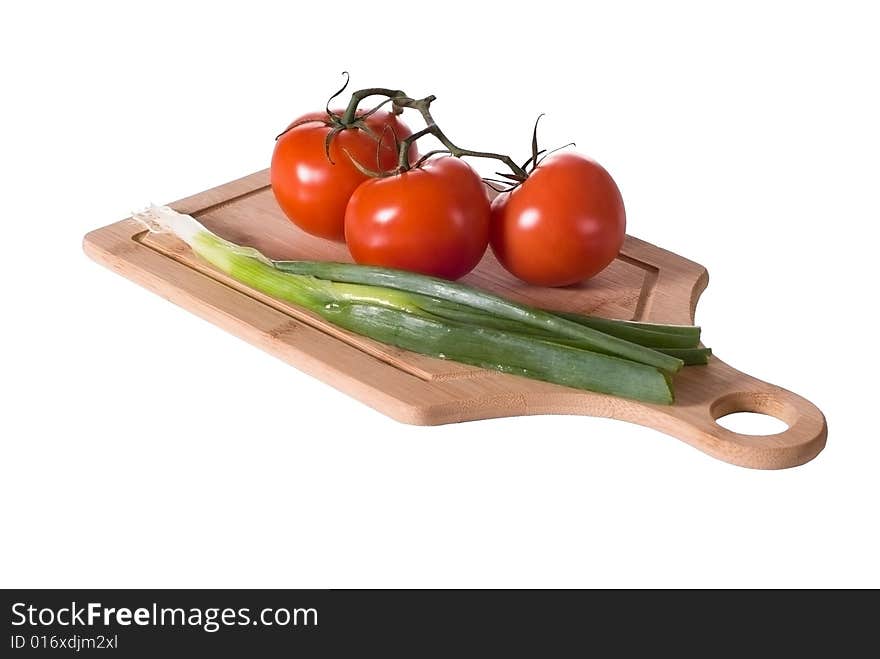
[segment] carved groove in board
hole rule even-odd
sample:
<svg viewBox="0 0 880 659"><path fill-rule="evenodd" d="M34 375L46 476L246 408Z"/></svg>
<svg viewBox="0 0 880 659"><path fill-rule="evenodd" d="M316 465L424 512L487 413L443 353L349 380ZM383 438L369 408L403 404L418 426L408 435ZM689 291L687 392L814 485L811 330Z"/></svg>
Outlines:
<svg viewBox="0 0 880 659"><path fill-rule="evenodd" d="M618 256L617 259L643 269L646 273L641 293L636 303L636 308L632 320L643 321L650 312L651 304L653 300L655 286L659 276L659 269L653 266L621 252Z"/></svg>
<svg viewBox="0 0 880 659"><path fill-rule="evenodd" d="M267 185L243 193L212 205L207 206L191 213L192 216L198 218L206 214L231 205L244 200L259 193L269 190L271 186Z"/></svg>

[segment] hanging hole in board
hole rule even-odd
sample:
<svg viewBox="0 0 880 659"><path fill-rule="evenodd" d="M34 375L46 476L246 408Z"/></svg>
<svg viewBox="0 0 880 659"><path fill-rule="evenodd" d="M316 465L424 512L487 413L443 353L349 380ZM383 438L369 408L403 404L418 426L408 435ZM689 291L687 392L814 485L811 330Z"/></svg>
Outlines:
<svg viewBox="0 0 880 659"><path fill-rule="evenodd" d="M781 400L773 393L763 392L735 392L721 397L712 404L710 412L718 425L737 434L757 436L773 435L782 433L789 429L796 419L796 411L788 402Z"/></svg>
<svg viewBox="0 0 880 659"><path fill-rule="evenodd" d="M757 436L772 435L784 432L789 428L787 423L771 415L754 412L734 412L716 419L717 424L731 431L740 434Z"/></svg>

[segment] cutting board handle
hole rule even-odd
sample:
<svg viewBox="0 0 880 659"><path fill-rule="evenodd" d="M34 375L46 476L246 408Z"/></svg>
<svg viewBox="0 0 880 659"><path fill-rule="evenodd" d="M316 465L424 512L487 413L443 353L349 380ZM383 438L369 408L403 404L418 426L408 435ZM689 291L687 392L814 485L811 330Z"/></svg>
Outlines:
<svg viewBox="0 0 880 659"><path fill-rule="evenodd" d="M716 358L712 358L707 366L686 368L676 383L677 402L666 412L682 424L669 429L671 433L720 459L742 466L763 469L778 469L800 465L814 458L824 447L827 435L827 423L821 411L809 401L791 391L769 384L739 371ZM736 412L752 412L768 415L784 421L789 427L782 432L770 435L748 435L728 430L717 423L717 419ZM699 369L706 369L698 374Z"/></svg>

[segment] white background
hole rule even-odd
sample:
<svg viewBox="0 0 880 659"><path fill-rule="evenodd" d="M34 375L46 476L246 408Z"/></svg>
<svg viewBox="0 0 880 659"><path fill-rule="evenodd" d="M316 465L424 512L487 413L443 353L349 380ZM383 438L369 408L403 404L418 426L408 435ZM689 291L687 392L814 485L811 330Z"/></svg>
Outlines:
<svg viewBox="0 0 880 659"><path fill-rule="evenodd" d="M878 490L876 251L880 150L877 23L868 3L674 3L453 3L432 3L17 3L5 9L0 31L3 90L0 154L3 196L0 457L0 586L114 587L619 586L879 586ZM296 115L321 107L347 68L356 87L383 85L438 96L435 116L463 144L526 155L533 117L546 111L542 132L547 145L571 140L611 170L626 199L630 232L707 265L713 278L697 312L706 340L722 358L748 373L797 391L823 408L830 426L829 446L813 463L783 472L759 472L728 466L658 432L609 420L572 417L515 418L432 428L402 426L87 260L79 248L83 233L126 216L148 201L168 202L268 166L274 135Z"/></svg>

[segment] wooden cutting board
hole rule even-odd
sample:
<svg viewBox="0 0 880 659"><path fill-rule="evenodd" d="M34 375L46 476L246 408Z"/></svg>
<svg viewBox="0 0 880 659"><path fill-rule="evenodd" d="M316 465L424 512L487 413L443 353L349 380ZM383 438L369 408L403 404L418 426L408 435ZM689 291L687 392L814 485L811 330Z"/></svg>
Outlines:
<svg viewBox="0 0 880 659"><path fill-rule="evenodd" d="M721 460L752 468L785 468L808 462L824 448L827 432L824 416L813 404L793 393L743 374L714 357L707 366L686 367L675 378L676 403L671 406L653 405L526 379L411 353L340 330L312 314L249 289L198 260L183 243L170 236L148 234L133 220L127 219L89 233L84 240L85 253L98 262L401 422L428 425L528 414L574 414L616 418L651 427L678 438ZM705 268L693 262L628 235L620 257L597 277L581 285L554 290L523 284L504 271L490 253L464 282L531 305L609 317L682 324L692 324L696 304L709 279ZM178 211L194 215L214 232L235 242L256 247L271 258L350 261L346 247L307 235L286 220L275 202L269 184L268 169L171 204ZM767 436L741 435L719 426L715 419L737 411L759 412L779 418L790 426L785 432Z"/></svg>

